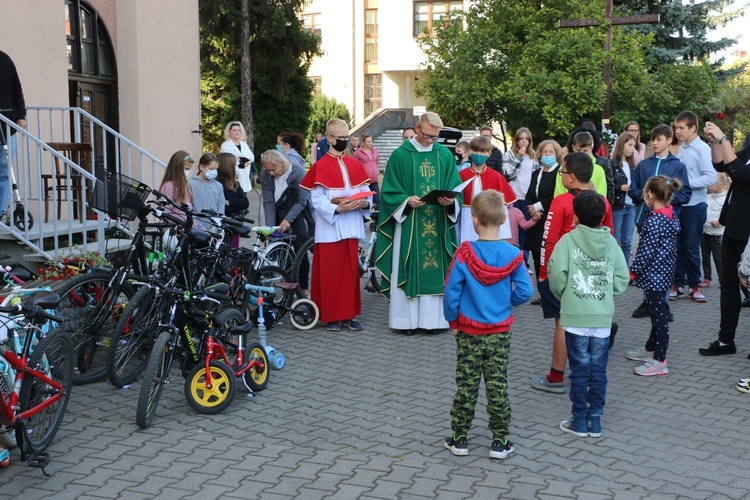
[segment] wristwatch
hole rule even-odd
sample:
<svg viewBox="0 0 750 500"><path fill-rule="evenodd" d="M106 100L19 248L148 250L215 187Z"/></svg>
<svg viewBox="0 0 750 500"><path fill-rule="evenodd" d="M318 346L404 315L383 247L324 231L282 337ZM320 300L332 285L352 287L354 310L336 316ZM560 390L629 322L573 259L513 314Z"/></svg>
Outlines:
<svg viewBox="0 0 750 500"><path fill-rule="evenodd" d="M729 139L728 138L725 134L718 142L718 144L722 144Z"/></svg>

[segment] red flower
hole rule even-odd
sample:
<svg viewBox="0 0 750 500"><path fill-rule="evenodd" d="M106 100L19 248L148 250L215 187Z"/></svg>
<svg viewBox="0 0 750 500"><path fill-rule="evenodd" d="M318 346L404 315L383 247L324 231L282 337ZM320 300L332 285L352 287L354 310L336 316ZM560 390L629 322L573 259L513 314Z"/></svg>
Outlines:
<svg viewBox="0 0 750 500"><path fill-rule="evenodd" d="M726 114L722 112L717 112L716 115L717 119L722 120L724 120L726 118Z"/></svg>

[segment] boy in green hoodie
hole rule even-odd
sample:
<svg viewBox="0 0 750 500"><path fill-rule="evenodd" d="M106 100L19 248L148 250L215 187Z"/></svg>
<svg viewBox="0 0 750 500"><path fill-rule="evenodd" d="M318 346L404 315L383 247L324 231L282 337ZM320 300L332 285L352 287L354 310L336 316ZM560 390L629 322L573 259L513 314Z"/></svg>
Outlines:
<svg viewBox="0 0 750 500"><path fill-rule="evenodd" d="M560 324L564 328L570 369L570 398L572 405L572 418L559 423L561 429L578 437L601 437L600 416L603 412L605 401L607 380L606 371L608 359L609 339L614 309L614 296L621 294L627 289L629 281L629 271L623 255L608 227L600 225L606 210L606 202L602 196L593 191L583 191L572 200L576 227L560 239L548 263L549 282L551 291L560 301Z"/></svg>

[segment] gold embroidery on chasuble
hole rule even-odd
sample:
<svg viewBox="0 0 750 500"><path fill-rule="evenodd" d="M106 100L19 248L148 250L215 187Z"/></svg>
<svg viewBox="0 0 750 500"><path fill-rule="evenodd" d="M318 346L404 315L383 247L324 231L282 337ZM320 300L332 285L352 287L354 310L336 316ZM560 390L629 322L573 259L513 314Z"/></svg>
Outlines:
<svg viewBox="0 0 750 500"><path fill-rule="evenodd" d="M430 159L425 158L419 167L419 173L426 185L432 185L432 179L436 174L436 169L434 165L428 160ZM428 191L423 193L423 195L427 194ZM433 188L429 188L430 190Z"/></svg>
<svg viewBox="0 0 750 500"><path fill-rule="evenodd" d="M439 268L437 250L433 249L431 250L427 250L423 251L424 256L423 259L422 269L426 269L433 268L435 269Z"/></svg>

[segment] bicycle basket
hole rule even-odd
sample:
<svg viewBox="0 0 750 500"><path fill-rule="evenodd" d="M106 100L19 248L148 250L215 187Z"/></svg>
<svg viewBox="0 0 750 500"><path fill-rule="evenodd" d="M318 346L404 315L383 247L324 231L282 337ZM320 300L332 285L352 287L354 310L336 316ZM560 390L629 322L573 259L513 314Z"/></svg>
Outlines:
<svg viewBox="0 0 750 500"><path fill-rule="evenodd" d="M98 172L97 178L91 198L90 206L95 209L106 213L111 217L131 221L135 219L141 209L145 206L145 202L152 192L151 188L143 183L119 173L111 172Z"/></svg>

